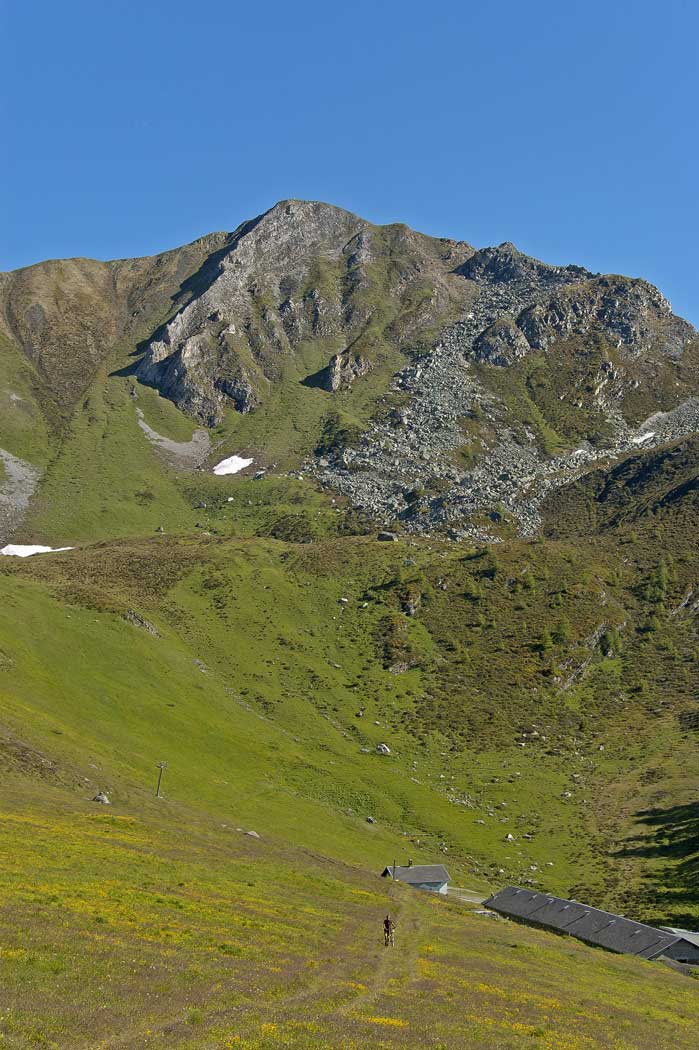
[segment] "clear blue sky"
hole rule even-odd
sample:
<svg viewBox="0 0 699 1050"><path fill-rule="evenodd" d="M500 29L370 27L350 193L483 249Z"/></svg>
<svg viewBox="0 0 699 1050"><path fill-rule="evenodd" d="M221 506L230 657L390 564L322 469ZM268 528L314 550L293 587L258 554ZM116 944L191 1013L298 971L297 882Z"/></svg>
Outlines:
<svg viewBox="0 0 699 1050"><path fill-rule="evenodd" d="M470 0L365 0L280 3L263 0L188 0L0 0L0 77L4 157L0 166L0 269L12 268L51 256L88 255L103 258L153 253L215 229L229 229L284 197L319 198L348 208L376 222L402 221L428 233L465 239L478 246L509 240L549 262L579 262L595 270L646 276L662 288L678 311L699 324L699 85L699 6L692 0L502 0L495 4Z"/></svg>

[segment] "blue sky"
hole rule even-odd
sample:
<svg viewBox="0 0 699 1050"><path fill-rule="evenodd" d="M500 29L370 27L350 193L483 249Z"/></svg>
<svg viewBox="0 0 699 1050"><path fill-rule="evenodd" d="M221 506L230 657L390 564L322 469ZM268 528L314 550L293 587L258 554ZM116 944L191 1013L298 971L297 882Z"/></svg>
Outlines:
<svg viewBox="0 0 699 1050"><path fill-rule="evenodd" d="M465 239L478 246L512 240L522 249L554 263L577 262L596 270L645 276L659 285L678 311L698 323L699 5L688 0L567 0L423 2L273 2L132 0L0 0L0 93L6 154L0 167L0 268L8 269L48 257L86 255L104 258L153 253L216 229L229 229L284 197L322 198L378 222L402 221L428 233Z"/></svg>

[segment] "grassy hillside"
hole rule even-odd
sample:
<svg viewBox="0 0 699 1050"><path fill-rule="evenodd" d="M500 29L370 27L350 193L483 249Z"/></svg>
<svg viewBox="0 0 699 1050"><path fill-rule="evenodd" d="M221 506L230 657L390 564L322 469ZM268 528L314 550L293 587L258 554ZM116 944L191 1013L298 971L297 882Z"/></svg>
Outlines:
<svg viewBox="0 0 699 1050"><path fill-rule="evenodd" d="M580 723L540 744L485 746L477 740L453 753L449 725L416 731L409 725L433 673L427 661L399 675L386 670L382 624L391 605L394 576L408 560L434 559L452 585L463 568L463 550L454 545L430 550L349 538L307 545L183 536L104 544L24 563L2 562L0 640L3 703L2 922L3 1038L8 1048L227 1047L421 1046L451 1048L547 1047L580 1050L692 1046L697 1013L692 983L660 966L618 957L473 913L464 905L431 900L377 878L393 856L421 861L444 856L455 881L477 889L526 874L562 890L606 867L604 848L596 856L591 824L602 798L623 823L622 799L652 755L650 737L629 741L629 722L616 711L605 725L606 753L595 752L594 736ZM437 608L430 603L430 617L409 625L411 644L436 658ZM380 942L380 920L389 908L398 920L398 948L387 954ZM658 763L683 744L667 724L662 744L655 723L653 735ZM161 801L154 798L157 760L167 760ZM381 738L391 742L391 757L361 752ZM110 793L109 810L89 801L99 788ZM687 777L689 753L669 771Z"/></svg>
<svg viewBox="0 0 699 1050"><path fill-rule="evenodd" d="M697 925L697 636L692 603L682 604L699 577L692 498L649 500L662 509L606 528L590 491L574 488L550 513L550 539L480 548L435 539L377 543L349 507L292 477L218 478L206 472L178 473L164 463L137 425L136 406L159 433L187 442L192 425L151 390L130 396L127 378L100 376L78 410L19 538L80 547L63 555L0 563L0 633L6 857L6 1046L92 1047L96 1031L103 1046L454 1046L643 1047L663 1023L670 1046L690 1045L693 1004L681 977L463 913L457 906L406 898L399 922L410 941L386 964L374 937L389 891L375 876L391 860L446 861L456 883L484 892L510 881L530 883L656 922ZM662 491L680 488L692 470L682 456ZM164 802L151 798L160 759L167 761ZM106 789L114 807L105 813L88 799ZM561 995L564 974L585 996ZM381 740L393 749L387 758L374 753ZM581 538L580 523L600 533Z"/></svg>
<svg viewBox="0 0 699 1050"><path fill-rule="evenodd" d="M80 755L85 748L111 791L149 790L150 770L160 756L172 762L168 779L180 800L216 811L228 796L218 790L235 756L230 792L240 803L240 818L286 824L294 810L294 842L317 844L320 826L328 853L356 862L386 863L395 849L428 858L445 849L457 876L483 886L527 878L546 887L678 922L696 918L699 901L680 879L683 860L633 848L627 837L650 835L666 797L674 806L690 803L699 775L693 714L697 683L694 616L674 612L697 570L694 557L677 558L660 574L640 541L620 548L566 544L514 543L495 552L424 541L386 545L368 538L334 536L301 545L254 537L164 536L102 544L25 563L2 562L5 723L32 746L68 760L99 786ZM220 505L220 531L235 527L235 514L227 500ZM677 879L677 900L661 899L656 883ZM387 759L372 753L382 740L394 751ZM133 624L134 614L152 625L158 636ZM269 524L269 506L250 506ZM337 520L325 510L320 515L330 529Z"/></svg>
<svg viewBox="0 0 699 1050"><path fill-rule="evenodd" d="M313 851L293 849L271 836L256 840L235 830L236 813L228 825L169 801L133 800L104 813L44 778L31 792L9 780L3 793L4 849L0 869L3 890L1 967L3 1008L0 1023L4 1046L14 1048L165 1048L270 1050L276 1047L309 1048L414 1047L497 1050L536 1046L550 1050L648 1050L660 1046L680 1049L693 1047L697 1000L692 982L660 966L598 952L572 941L476 915L461 905L435 901ZM397 948L385 950L380 939L380 921L388 908L397 921Z"/></svg>
<svg viewBox="0 0 699 1050"><path fill-rule="evenodd" d="M657 921L697 924L696 866L696 636L693 613L679 607L698 570L694 548L682 545L682 530L643 522L631 535L501 545L487 550L434 541L380 542L345 534L352 517L299 481L276 479L259 482L196 475L177 492L187 512L199 515L200 530L102 542L59 555L0 563L0 686L4 711L0 759L3 776L3 1037L7 1047L358 1047L363 1046L632 1048L691 1045L698 1012L691 983L659 966L615 957L386 886L377 873L393 859L446 860L455 883L483 892L509 881L526 882ZM379 921L388 906L398 914L400 946L388 957L378 941ZM163 800L153 798L159 760L166 760ZM100 788L113 800L109 811L90 801ZM272 536L300 529L307 543ZM390 757L374 753L379 740L392 747ZM661 570L654 552L668 550Z"/></svg>
<svg viewBox="0 0 699 1050"><path fill-rule="evenodd" d="M468 245L430 240L397 226L371 229L371 255L323 256L294 287L247 288L263 335L272 315L311 317L318 290L349 325L372 368L349 388L331 393L307 382L345 342L329 322L312 338L257 342L261 404L248 414L225 409L208 433L132 374L144 344L179 308L212 285L230 238L219 234L151 260L53 263L2 277L3 331L0 335L0 466L21 460L36 491L21 526L2 503L5 537L77 549L27 560L0 557L0 1045L11 1050L125 1048L405 1047L576 1050L693 1047L698 1016L692 982L660 966L612 956L385 883L377 874L392 861L446 862L454 883L484 895L510 881L535 886L656 923L698 927L699 661L696 442L691 436L602 466L548 496L541 537L523 541L495 507L486 524L503 540L488 546L425 536L378 542L375 523L299 471L306 456L352 445L373 418L404 406L409 395L389 388L394 371L426 349L476 292L457 275ZM507 369L483 363L474 371L546 454L605 437L601 402L563 403L568 386L584 392L612 351L559 345L558 373L539 352ZM637 419L695 389L689 352L677 391L673 371L658 372L656 393L629 387L629 412ZM232 453L254 458L247 476L214 477L211 466ZM399 916L399 947L386 953L378 939L386 908ZM201 314L212 339L225 321L213 312ZM162 799L153 796L160 761L166 761ZM92 801L98 790L110 795L109 809Z"/></svg>

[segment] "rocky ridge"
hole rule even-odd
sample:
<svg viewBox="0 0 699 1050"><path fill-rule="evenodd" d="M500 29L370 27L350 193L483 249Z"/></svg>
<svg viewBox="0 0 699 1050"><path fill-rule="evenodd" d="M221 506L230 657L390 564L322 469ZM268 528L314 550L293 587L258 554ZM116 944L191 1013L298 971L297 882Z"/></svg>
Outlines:
<svg viewBox="0 0 699 1050"><path fill-rule="evenodd" d="M655 413L635 426L629 425L619 406L624 394L624 379L607 360L595 380L593 397L611 425L614 437L601 448L587 443L561 455L545 455L531 427L514 427L506 403L486 385L475 363L507 368L532 352L551 349L559 339L586 337L591 331L600 332L627 356L636 357L649 351L675 359L696 335L690 325L672 315L670 305L655 288L642 281L595 276L578 267L550 267L527 258L509 244L475 253L460 272L477 287L467 315L446 329L432 351L395 375L392 392L405 396L405 406L387 411L363 436L357 448L346 448L307 465L308 471L380 521L399 519L408 531L449 530L452 535L491 540L496 538L483 515L497 521L510 515L521 535L533 535L541 525L540 505L551 490L574 479L597 462L615 459L627 452L663 443L699 430L699 399L692 396L670 411ZM479 420L482 451L471 469L460 467L456 453L465 443L464 420Z"/></svg>
<svg viewBox="0 0 699 1050"><path fill-rule="evenodd" d="M311 344L327 348L326 365L304 381L332 392L345 388L371 370L374 345L385 333L371 327L383 313L401 323L393 326L407 336L449 309L449 269L463 262L472 249L452 241L444 251L449 263L440 267L430 255L431 240L403 227L378 228L344 210L316 202L283 201L259 218L244 224L234 233L208 287L153 336L135 374L208 426L217 424L228 406L246 414L256 408L282 376L300 346ZM412 309L411 296L424 285L428 288L417 309ZM377 269L386 259L390 263L378 274ZM383 278L389 287L378 289Z"/></svg>
<svg viewBox="0 0 699 1050"><path fill-rule="evenodd" d="M216 275L204 293L176 315L150 343L136 373L140 380L156 387L182 409L212 427L219 421L225 407L232 404L238 412L249 413L259 402L259 391L278 376L281 360L300 339L333 336L338 330L338 318L345 304L340 299L323 298L315 287L301 288L300 283L320 257L327 263L336 263L350 240L354 242L346 252L350 263L364 251L362 231L345 211L286 201L258 219L243 225L234 235L229 249L220 261Z"/></svg>
<svg viewBox="0 0 699 1050"><path fill-rule="evenodd" d="M215 426L228 406L247 414L259 406L298 349L314 341L334 350L325 366L302 381L335 395L361 380L375 367L369 342L364 338L375 316L429 275L427 301L419 323L394 325L392 334L408 361L395 375L380 410L355 444L323 451L306 462L303 470L381 523L399 521L409 531L445 530L482 539L495 539L492 523L510 518L520 533L531 536L541 525L540 505L552 489L565 484L598 463L692 432L699 426L697 401L677 396L646 417L635 419L625 402L658 371L675 368L696 334L690 325L673 315L668 301L646 281L592 274L580 266L554 267L526 256L508 243L478 251L456 241L436 269L421 242L406 249L405 239L421 237L407 230L398 255L397 277L380 290L385 301L378 306L372 268L381 252L380 229L346 212L317 202L285 201L234 233L209 286L155 335L135 373L205 424ZM581 361L600 345L605 349L558 398L571 401L571 410L592 413L601 421L604 440L560 441L557 450L543 448L536 406L531 421L516 419L491 370L520 368L539 355L553 360L563 346ZM426 345L419 336L435 324L439 335ZM447 316L456 301L457 321Z"/></svg>
<svg viewBox="0 0 699 1050"><path fill-rule="evenodd" d="M156 257L104 263L81 259L48 262L0 276L0 348L8 362L7 392L16 415L0 435L7 454L0 490L0 523L8 533L21 518L43 467L18 473L19 438L42 415L51 434L36 464L56 454L76 410L87 414L88 426L98 425L86 392L98 376L129 377L154 388L207 428L226 422L221 445L244 433L241 446L224 449L261 465L308 475L387 528L496 539L509 528L531 536L542 523L541 503L555 490L594 468L699 431L699 339L690 324L675 316L663 294L643 280L591 273L580 266L551 266L525 255L509 243L477 250L462 241L426 237L402 225L376 226L344 210L317 202L288 200L229 233L217 233ZM203 429L192 442L171 442L135 414L134 423L176 471L211 466L212 445ZM248 417L243 430L231 412Z"/></svg>

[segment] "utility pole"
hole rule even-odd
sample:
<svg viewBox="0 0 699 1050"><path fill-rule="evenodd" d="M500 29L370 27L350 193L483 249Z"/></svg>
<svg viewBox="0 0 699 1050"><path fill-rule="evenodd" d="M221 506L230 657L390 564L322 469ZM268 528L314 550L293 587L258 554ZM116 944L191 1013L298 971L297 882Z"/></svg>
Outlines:
<svg viewBox="0 0 699 1050"><path fill-rule="evenodd" d="M157 768L159 769L156 792L156 798L162 797L160 793L161 784L163 772L166 767L167 769L167 763L163 761L157 762Z"/></svg>
<svg viewBox="0 0 699 1050"><path fill-rule="evenodd" d="M393 874L393 879L395 882L396 878L396 860L394 857Z"/></svg>

